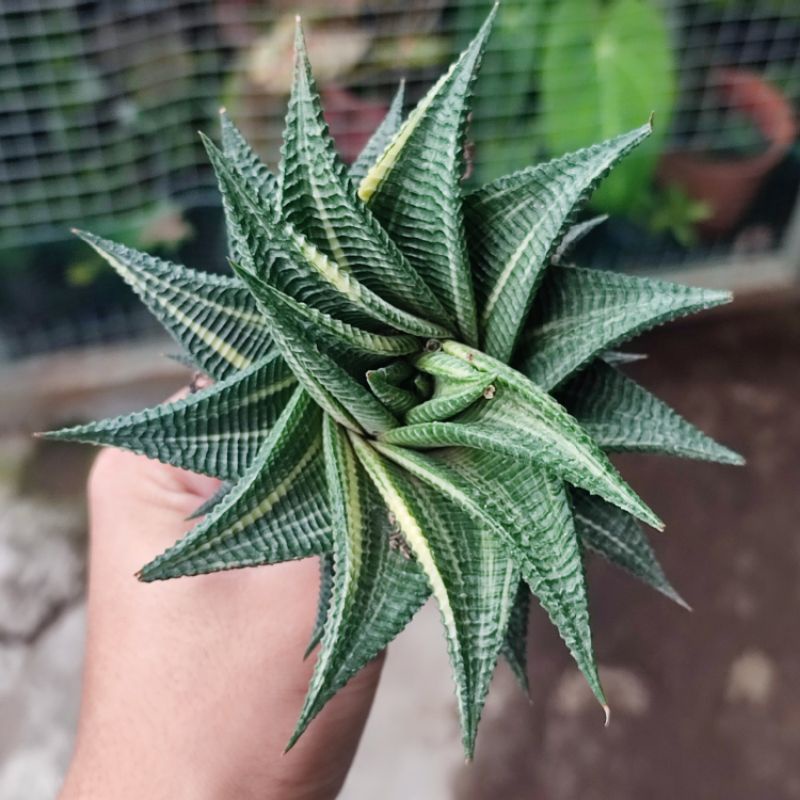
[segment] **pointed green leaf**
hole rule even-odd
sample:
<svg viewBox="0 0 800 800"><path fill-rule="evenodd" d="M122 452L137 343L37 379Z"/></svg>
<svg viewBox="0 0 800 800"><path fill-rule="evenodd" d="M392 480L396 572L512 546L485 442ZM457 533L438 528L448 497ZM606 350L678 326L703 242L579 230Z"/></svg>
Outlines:
<svg viewBox="0 0 800 800"><path fill-rule="evenodd" d="M600 499L574 489L572 493L575 524L581 539L592 550L651 586L685 608L689 607L668 581L645 534L635 520L628 514Z"/></svg>
<svg viewBox="0 0 800 800"><path fill-rule="evenodd" d="M405 91L405 80L401 80L386 115L349 169L349 177L354 184L358 184L374 165L401 127L402 122Z"/></svg>
<svg viewBox="0 0 800 800"><path fill-rule="evenodd" d="M501 654L507 662L518 682L525 693L529 693L529 684L527 670L527 647L531 593L527 583L521 581L514 599L508 625L501 650Z"/></svg>
<svg viewBox="0 0 800 800"><path fill-rule="evenodd" d="M427 578L440 609L455 679L464 748L468 758L472 755L477 726L508 622L513 597L517 589L518 573L496 536L486 525L468 516L445 495L435 492L383 457L363 439L351 435L351 440L360 460L392 513L402 534Z"/></svg>
<svg viewBox="0 0 800 800"><path fill-rule="evenodd" d="M321 641L331 601L334 571L334 561L332 553L323 553L320 557L320 582L317 612L310 640L304 655L304 659L308 657Z"/></svg>
<svg viewBox="0 0 800 800"><path fill-rule="evenodd" d="M279 562L319 554L330 550L330 515L325 495L325 479L322 455L321 412L306 392L298 388L242 478L209 515L173 546L142 568L139 574L140 580L151 581Z"/></svg>
<svg viewBox="0 0 800 800"><path fill-rule="evenodd" d="M386 527L387 513L374 487L357 458L344 430L327 417L324 422L324 444L326 471L332 520L333 552L333 578L329 608L324 622L321 648L301 715L287 748L291 747L331 695L330 685L345 660L365 660L375 654L352 650L352 644L368 621L363 615L370 600L380 591L377 583L387 565L390 543ZM420 601L426 594L416 581L416 590L406 600ZM418 604L413 603L412 614Z"/></svg>
<svg viewBox="0 0 800 800"><path fill-rule="evenodd" d="M223 379L236 370L245 369L274 350L266 324L247 290L238 279L194 271L81 231L74 232L95 249L133 289L153 314L186 351L197 366L213 378Z"/></svg>
<svg viewBox="0 0 800 800"><path fill-rule="evenodd" d="M519 369L543 389L550 390L604 349L612 348L643 331L678 317L729 302L731 294L605 271L570 267L550 267L533 306L521 353Z"/></svg>
<svg viewBox="0 0 800 800"><path fill-rule="evenodd" d="M565 384L558 394L558 398L575 417L584 429L604 450L617 452L628 451L662 453L689 458L741 465L744 461L741 456L714 441L633 380L601 360L597 360Z"/></svg>
<svg viewBox="0 0 800 800"><path fill-rule="evenodd" d="M249 145L222 108L220 114L222 149L225 155L247 182L254 193L261 201L265 208L272 208L276 207L277 181L275 177ZM230 258L240 264L247 255L241 250L240 241L235 233L238 224L230 206L223 204L228 234L228 243Z"/></svg>
<svg viewBox="0 0 800 800"><path fill-rule="evenodd" d="M461 357L472 366L497 374L494 397L478 401L460 416L451 421L422 423L395 428L381 435L381 441L423 449L458 446L482 449L545 467L570 483L603 497L657 528L663 527L661 522L624 481L597 445L559 403L519 373L493 358L455 342L444 342L443 347L448 354Z"/></svg>
<svg viewBox="0 0 800 800"><path fill-rule="evenodd" d="M296 31L294 81L286 119L280 180L281 206L284 220L345 271L352 273L363 285L400 308L405 308L428 319L449 325L448 316L438 299L409 263L366 206L360 201L336 150L324 119L318 94L307 58L299 22Z"/></svg>
<svg viewBox="0 0 800 800"><path fill-rule="evenodd" d="M123 448L178 467L226 480L239 478L246 470L298 384L282 358L277 353L266 357L251 367L207 388L181 399L139 412L48 433L48 438L82 442Z"/></svg>
<svg viewBox="0 0 800 800"><path fill-rule="evenodd" d="M608 215L603 214L593 217L580 223L575 224L568 228L561 241L551 256L550 263L556 265L567 265L566 260L567 256L576 245L592 231L608 219Z"/></svg>
<svg viewBox="0 0 800 800"><path fill-rule="evenodd" d="M360 185L359 196L365 201L416 270L433 290L457 321L461 337L470 344L477 344L478 335L474 293L465 236L460 183L464 172L464 141L468 115L467 105L496 10L495 6L477 35L458 60L420 102Z"/></svg>
<svg viewBox="0 0 800 800"><path fill-rule="evenodd" d="M372 559L359 574L363 579L357 588L358 595L353 606L355 618L347 627L347 639L338 638L333 656L326 663L325 674L317 679L321 688L315 690L314 701L305 703L301 719L288 746L293 744L328 701L354 676L388 646L402 631L430 594L427 581L414 560L408 558L390 546L385 523L385 508L383 524L372 529L379 532L369 551Z"/></svg>
<svg viewBox="0 0 800 800"><path fill-rule="evenodd" d="M261 282L249 273L240 270L240 275L254 287L261 310L268 322L275 342L295 376L323 409L342 425L359 432L363 429L372 435L398 425L396 418L363 386L359 383L330 356L322 352L300 321L294 308L283 294Z"/></svg>
<svg viewBox="0 0 800 800"><path fill-rule="evenodd" d="M648 124L626 134L496 180L465 198L467 229L480 308L479 323L484 351L504 362L510 359L544 271L567 229L576 211L613 165L649 135L652 127Z"/></svg>
<svg viewBox="0 0 800 800"><path fill-rule="evenodd" d="M217 177L232 226L229 233L242 259L240 266L290 296L333 316L355 324L382 324L418 336L440 336L447 333L447 328L399 309L359 282L353 274L342 269L271 209L267 208L229 161L208 138L200 134Z"/></svg>
<svg viewBox="0 0 800 800"><path fill-rule="evenodd" d="M405 422L409 425L438 420L445 420L455 416L469 407L479 398L492 395L495 389L491 388L496 376L491 373L478 373L477 377L466 380L457 380L436 378L433 396L428 400L412 408L405 416Z"/></svg>
<svg viewBox="0 0 800 800"><path fill-rule="evenodd" d="M366 372L366 378L371 391L394 414L401 415L413 408L420 400L411 389L398 385L413 376L413 370L411 365L403 361L395 361L390 365Z"/></svg>
<svg viewBox="0 0 800 800"><path fill-rule="evenodd" d="M380 334L367 331L330 316L304 303L297 301L275 289L271 289L255 275L242 270L234 267L258 301L266 292L272 297L277 297L309 339L315 342L323 352L327 353L339 363L347 367L348 371L361 375L368 368L384 362L388 359L411 354L419 351L420 343L418 339L407 334ZM267 304L273 301L267 298Z"/></svg>
<svg viewBox="0 0 800 800"><path fill-rule="evenodd" d="M563 482L535 465L518 462L501 454L469 449L455 448L439 454L429 455L379 442L374 445L379 452L450 499L473 518L483 521L506 550L530 588L552 620L601 704L606 703L599 680L592 645L584 574L578 538L574 528L571 508Z"/></svg>
<svg viewBox="0 0 800 800"><path fill-rule="evenodd" d="M222 150L225 156L246 181L248 185L262 201L266 208L275 207L278 187L276 178L243 137L241 133L228 116L223 108L220 113Z"/></svg>

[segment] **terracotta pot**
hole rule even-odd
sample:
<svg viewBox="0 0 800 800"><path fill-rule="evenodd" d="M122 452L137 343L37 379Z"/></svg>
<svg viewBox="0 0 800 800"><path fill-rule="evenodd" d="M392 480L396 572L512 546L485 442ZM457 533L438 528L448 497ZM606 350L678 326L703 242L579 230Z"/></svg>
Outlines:
<svg viewBox="0 0 800 800"><path fill-rule="evenodd" d="M705 238L715 238L730 232L748 209L766 176L781 160L794 142L797 135L797 124L792 106L783 94L757 74L739 69L724 69L715 74L722 104L745 115L761 133L767 143L764 153L750 157L724 159L687 151L676 151L662 155L657 174L657 181L662 185L678 185L693 199L707 203L711 210L711 216L697 226L699 231Z"/></svg>

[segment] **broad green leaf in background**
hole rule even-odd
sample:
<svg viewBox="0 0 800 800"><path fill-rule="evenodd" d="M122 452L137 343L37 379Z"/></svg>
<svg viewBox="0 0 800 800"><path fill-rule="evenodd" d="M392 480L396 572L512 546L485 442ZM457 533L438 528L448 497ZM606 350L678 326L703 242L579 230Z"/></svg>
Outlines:
<svg viewBox="0 0 800 800"><path fill-rule="evenodd" d="M535 130L534 101L541 64L542 43L550 6L554 0L503 0L499 8L492 35L487 46L481 71L475 86L469 137L476 142L475 177L483 180L491 180L532 161L540 148ZM457 5L454 27L459 36L459 47L464 47L485 16L485 3L462 0Z"/></svg>
<svg viewBox="0 0 800 800"><path fill-rule="evenodd" d="M553 6L543 53L541 85L542 132L550 152L558 154L615 136L641 123L651 112L655 113L655 131L651 139L628 158L593 196L592 207L611 213L631 213L646 193L672 116L676 87L674 56L666 12L656 0L562 0Z"/></svg>

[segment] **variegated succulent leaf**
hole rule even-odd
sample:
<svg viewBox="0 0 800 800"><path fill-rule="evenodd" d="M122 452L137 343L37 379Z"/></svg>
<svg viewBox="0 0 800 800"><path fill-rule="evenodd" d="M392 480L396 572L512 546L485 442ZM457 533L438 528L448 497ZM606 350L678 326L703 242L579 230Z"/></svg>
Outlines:
<svg viewBox="0 0 800 800"><path fill-rule="evenodd" d="M403 122L401 90L366 149L348 171L335 152L299 29L293 83L278 177L264 165L227 116L221 115L222 148L205 139L223 198L232 273L222 277L188 269L87 234L80 234L127 281L182 347L184 358L214 379L209 387L154 409L54 432L53 438L116 446L224 480L221 491L197 510L198 521L185 537L142 568L138 577L150 581L317 556L322 568L317 613L310 645L318 659L292 744L336 692L399 633L429 595L438 604L450 656L466 754L472 755L485 694L500 654L525 686L528 607L533 596L549 616L601 704L606 705L593 650L583 551L594 550L679 602L635 518L659 528L658 516L635 494L608 459L608 452L626 449L741 464L740 456L718 445L619 370L632 359L614 348L651 326L728 301L728 294L566 265L568 248L599 220L579 221L580 206L607 172L649 133L649 124L589 148L530 167L466 194L461 185L471 90L496 11L492 12L473 42Z"/></svg>

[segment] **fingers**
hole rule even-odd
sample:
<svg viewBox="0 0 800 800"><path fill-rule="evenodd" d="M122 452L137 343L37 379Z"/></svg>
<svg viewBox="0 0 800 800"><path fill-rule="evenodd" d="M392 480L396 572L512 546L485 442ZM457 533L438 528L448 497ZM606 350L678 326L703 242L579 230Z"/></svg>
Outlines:
<svg viewBox="0 0 800 800"><path fill-rule="evenodd" d="M291 752L282 755L301 709L313 670L313 659L302 660L316 613L320 573L315 559L146 584L136 581L134 572L185 534L193 524L185 518L217 489L220 483L122 450L102 450L96 461L89 480L90 540L89 623L84 695L78 750L72 775L73 797L274 797L284 800L334 797L343 782L368 714L381 671L382 657L367 666L323 710Z"/></svg>

